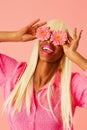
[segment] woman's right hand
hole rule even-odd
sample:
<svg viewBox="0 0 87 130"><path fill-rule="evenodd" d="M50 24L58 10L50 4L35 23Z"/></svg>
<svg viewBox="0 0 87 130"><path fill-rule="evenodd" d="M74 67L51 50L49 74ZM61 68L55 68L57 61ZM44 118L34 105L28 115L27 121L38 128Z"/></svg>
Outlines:
<svg viewBox="0 0 87 130"><path fill-rule="evenodd" d="M36 30L41 26L45 25L47 23L45 22L37 23L41 20L39 19L37 19L33 21L28 25L21 29L16 32L15 33L15 37L16 41L22 41L20 42L30 41L36 39Z"/></svg>

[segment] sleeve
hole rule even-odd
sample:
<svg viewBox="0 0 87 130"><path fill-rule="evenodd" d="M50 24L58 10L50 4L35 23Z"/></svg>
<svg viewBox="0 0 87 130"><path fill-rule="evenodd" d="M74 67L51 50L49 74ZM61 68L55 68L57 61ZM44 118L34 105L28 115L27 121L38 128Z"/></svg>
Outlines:
<svg viewBox="0 0 87 130"><path fill-rule="evenodd" d="M14 59L10 57L3 54L0 54L0 87L4 86L3 85L9 77L10 77L14 70L18 62Z"/></svg>
<svg viewBox="0 0 87 130"><path fill-rule="evenodd" d="M87 108L87 72L85 77L85 74L84 76L79 74L80 73L74 73L73 75L72 73L71 85L71 89L72 93L71 91L72 94L75 106L77 106Z"/></svg>

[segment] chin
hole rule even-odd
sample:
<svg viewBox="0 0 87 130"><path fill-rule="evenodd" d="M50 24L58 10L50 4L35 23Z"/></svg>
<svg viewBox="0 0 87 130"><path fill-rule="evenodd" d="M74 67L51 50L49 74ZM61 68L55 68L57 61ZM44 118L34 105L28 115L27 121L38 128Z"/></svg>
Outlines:
<svg viewBox="0 0 87 130"><path fill-rule="evenodd" d="M60 61L57 59L52 58L40 57L39 60L40 60L47 63L54 63Z"/></svg>

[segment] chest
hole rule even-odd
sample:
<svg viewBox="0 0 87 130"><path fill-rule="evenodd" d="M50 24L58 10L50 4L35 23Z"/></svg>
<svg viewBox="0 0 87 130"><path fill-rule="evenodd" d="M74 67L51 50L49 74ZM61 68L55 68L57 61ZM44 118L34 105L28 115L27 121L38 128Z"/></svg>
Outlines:
<svg viewBox="0 0 87 130"><path fill-rule="evenodd" d="M58 129L63 130L62 127L61 115L60 106L60 101L58 101L58 94L56 95L57 94L53 91L55 89L52 89L53 94L55 93L55 100L53 100L53 96L51 99L52 107L54 115L54 117L50 111L47 97L47 85L43 86L43 88L39 90L35 97L33 95L34 95L32 91L32 96L31 109L30 115L27 115L26 111L26 107L25 103L24 105L21 112L16 114L14 117L11 117L10 115L10 123L11 127L14 127L10 130L15 130L13 129L20 130L18 129L25 130L29 130L27 129L34 130L42 130L47 129L52 130L56 130ZM56 123L55 117L58 121ZM56 101L58 102L55 102Z"/></svg>

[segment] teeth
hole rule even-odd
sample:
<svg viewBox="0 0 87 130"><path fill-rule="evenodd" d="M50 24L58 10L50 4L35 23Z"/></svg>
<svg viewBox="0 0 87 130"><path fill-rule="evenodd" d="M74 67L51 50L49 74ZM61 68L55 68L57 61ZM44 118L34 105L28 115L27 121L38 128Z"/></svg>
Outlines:
<svg viewBox="0 0 87 130"><path fill-rule="evenodd" d="M47 50L52 52L54 51L49 48L45 47L42 48L43 50Z"/></svg>

